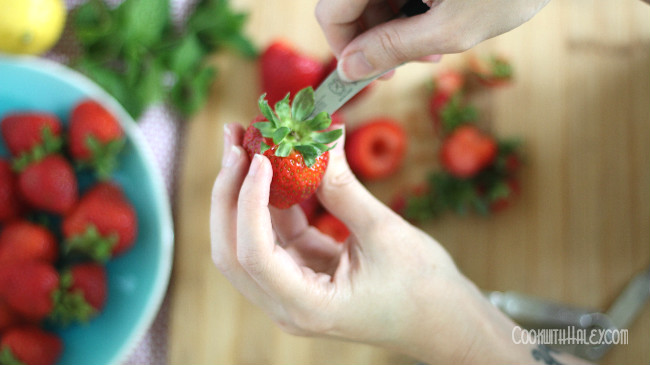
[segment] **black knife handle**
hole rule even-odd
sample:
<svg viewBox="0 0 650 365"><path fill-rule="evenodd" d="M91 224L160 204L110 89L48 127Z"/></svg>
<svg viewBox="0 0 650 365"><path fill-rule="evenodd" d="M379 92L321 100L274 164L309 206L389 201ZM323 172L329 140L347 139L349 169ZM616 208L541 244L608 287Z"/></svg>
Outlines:
<svg viewBox="0 0 650 365"><path fill-rule="evenodd" d="M431 8L421 0L408 0L402 7L399 12L408 17L425 13L427 11Z"/></svg>

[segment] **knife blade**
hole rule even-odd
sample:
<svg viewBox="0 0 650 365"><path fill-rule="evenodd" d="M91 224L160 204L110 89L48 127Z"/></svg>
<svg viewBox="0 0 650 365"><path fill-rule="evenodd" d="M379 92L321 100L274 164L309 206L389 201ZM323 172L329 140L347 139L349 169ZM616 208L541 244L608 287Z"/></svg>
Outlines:
<svg viewBox="0 0 650 365"><path fill-rule="evenodd" d="M309 118L313 118L318 114L324 111L331 115L369 84L373 81L382 76L382 74L366 79L352 82L348 82L341 79L336 68L335 68L314 92L315 103L313 112ZM400 9L398 16L406 16L408 17L424 13L431 8L421 0L409 0Z"/></svg>

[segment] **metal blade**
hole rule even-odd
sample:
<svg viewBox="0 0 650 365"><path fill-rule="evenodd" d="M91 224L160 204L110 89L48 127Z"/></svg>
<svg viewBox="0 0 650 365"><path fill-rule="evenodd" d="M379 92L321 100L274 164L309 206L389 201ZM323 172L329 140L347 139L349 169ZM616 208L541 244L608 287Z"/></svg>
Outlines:
<svg viewBox="0 0 650 365"><path fill-rule="evenodd" d="M319 113L324 111L331 115L342 106L350 99L365 87L382 75L368 79L351 82L345 82L340 78L336 69L335 69L314 92L315 100L315 106L314 111L309 118L312 118Z"/></svg>

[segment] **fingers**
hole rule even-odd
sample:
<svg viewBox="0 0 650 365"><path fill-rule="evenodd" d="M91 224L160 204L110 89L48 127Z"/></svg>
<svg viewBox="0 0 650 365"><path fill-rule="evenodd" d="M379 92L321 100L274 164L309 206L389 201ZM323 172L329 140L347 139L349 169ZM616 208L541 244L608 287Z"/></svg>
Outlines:
<svg viewBox="0 0 650 365"><path fill-rule="evenodd" d="M270 215L268 207L270 185L272 177L272 170L269 160L258 153L253 158L247 175L244 179L240 192L237 208L237 260L250 276L270 295L282 298L291 298L304 293L302 271L285 250L275 244Z"/></svg>
<svg viewBox="0 0 650 365"><path fill-rule="evenodd" d="M370 0L320 0L316 6L315 15L334 54L338 58L345 47L358 33L359 29L357 22L363 13L369 1Z"/></svg>
<svg viewBox="0 0 650 365"><path fill-rule="evenodd" d="M376 224L384 218L388 208L375 198L356 178L348 166L343 148L343 143L339 142L335 148L330 152L330 160L327 169L317 193L319 199L328 211L340 219L356 235L364 235L369 230L376 228Z"/></svg>

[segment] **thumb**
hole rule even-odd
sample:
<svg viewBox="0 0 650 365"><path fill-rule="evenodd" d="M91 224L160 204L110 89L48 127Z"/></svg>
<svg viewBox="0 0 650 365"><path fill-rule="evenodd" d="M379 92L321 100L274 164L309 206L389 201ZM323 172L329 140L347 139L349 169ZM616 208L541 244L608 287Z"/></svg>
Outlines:
<svg viewBox="0 0 650 365"><path fill-rule="evenodd" d="M362 235L375 226L377 222L381 221L386 214L392 212L371 194L358 180L352 172L346 160L342 140L330 152L330 157L327 169L317 193L318 198L328 211L338 218L353 232L358 235Z"/></svg>
<svg viewBox="0 0 650 365"><path fill-rule="evenodd" d="M341 53L338 71L342 78L350 81L364 79L381 74L406 62L420 59L433 54L443 53L444 45L437 41L439 37L438 31L432 22L434 12L429 12L408 18L401 18L377 25L353 39Z"/></svg>

